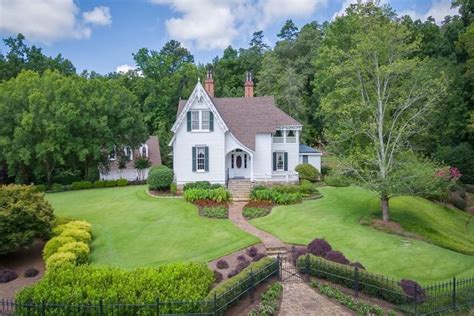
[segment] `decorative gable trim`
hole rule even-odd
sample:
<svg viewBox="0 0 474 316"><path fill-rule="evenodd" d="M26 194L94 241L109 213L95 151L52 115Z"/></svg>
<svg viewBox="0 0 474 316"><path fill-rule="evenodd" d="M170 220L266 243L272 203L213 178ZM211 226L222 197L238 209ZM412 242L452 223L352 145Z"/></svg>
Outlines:
<svg viewBox="0 0 474 316"><path fill-rule="evenodd" d="M217 120L217 122L221 127L224 131L225 134L229 129L220 115L209 96L202 85L199 81L196 85L191 95L187 101L183 109L176 120L171 130L174 133L176 133L178 129L185 119L187 114L186 114L189 110L192 104L197 100L199 100L199 102L203 102L208 105L209 109L210 109L214 116L214 124Z"/></svg>

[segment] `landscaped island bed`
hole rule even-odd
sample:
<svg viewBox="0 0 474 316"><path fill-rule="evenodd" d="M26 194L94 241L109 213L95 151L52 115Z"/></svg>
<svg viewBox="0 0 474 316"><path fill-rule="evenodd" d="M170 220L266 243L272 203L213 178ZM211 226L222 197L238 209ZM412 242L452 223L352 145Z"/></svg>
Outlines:
<svg viewBox="0 0 474 316"><path fill-rule="evenodd" d="M217 258L259 242L257 238L238 229L228 220L203 218L199 216L196 206L186 202L180 198L162 198L152 197L147 194L145 186L129 186L120 188L88 190L47 194L47 199L52 203L56 215L85 220L92 224L94 240L91 245L92 252L91 257L93 264L110 265L129 269L178 261L190 261L203 262Z"/></svg>
<svg viewBox="0 0 474 316"><path fill-rule="evenodd" d="M474 272L474 257L457 252L423 241L387 233L359 224L360 219L379 215L378 201L373 193L356 187L336 188L323 186L320 190L324 198L293 205L275 207L270 215L250 221L257 227L273 234L288 243L307 244L315 238L325 238L335 248L352 261L360 261L368 271L385 275L398 279L404 278L416 280L424 284L449 279L453 277L472 276ZM464 225L469 216L463 212L449 209L420 198L400 197L391 200L392 219L398 221L403 228L432 240L438 236L451 245L473 245L474 235L474 224L469 225L467 233Z"/></svg>

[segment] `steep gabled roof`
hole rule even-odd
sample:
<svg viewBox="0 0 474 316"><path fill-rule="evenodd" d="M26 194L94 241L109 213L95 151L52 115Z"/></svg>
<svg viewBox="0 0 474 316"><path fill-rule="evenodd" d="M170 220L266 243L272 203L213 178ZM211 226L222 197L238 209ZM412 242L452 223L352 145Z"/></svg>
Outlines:
<svg viewBox="0 0 474 316"><path fill-rule="evenodd" d="M234 98L210 98L219 113L233 135L244 145L255 151L255 138L257 133L272 133L276 131L277 127L282 126L303 126L297 121L276 106L274 97L249 97L247 98L238 97ZM180 100L178 107L177 118L186 104L186 100Z"/></svg>

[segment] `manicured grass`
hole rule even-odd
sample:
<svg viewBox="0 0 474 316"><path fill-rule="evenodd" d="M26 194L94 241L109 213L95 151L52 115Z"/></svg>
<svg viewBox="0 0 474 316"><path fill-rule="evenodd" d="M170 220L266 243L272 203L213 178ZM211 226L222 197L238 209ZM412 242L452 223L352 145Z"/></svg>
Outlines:
<svg viewBox="0 0 474 316"><path fill-rule="evenodd" d="M199 216L197 208L181 199L169 198L155 198L147 195L145 186L130 186L126 187L87 190L47 194L46 198L53 204L56 216L66 216L89 221L93 225L92 260L94 264L103 264L129 268L152 265L156 265L176 261L206 261L214 259L259 242L257 238L238 229L228 220L203 218Z"/></svg>
<svg viewBox="0 0 474 316"><path fill-rule="evenodd" d="M449 250L427 242L412 239L382 232L358 223L361 218L378 215L378 201L373 193L356 187L337 188L331 187L318 188L324 196L322 199L309 201L289 206L282 206L274 208L269 216L250 221L257 227L272 233L288 243L306 244L316 237L325 238L337 250L341 251L352 261L360 261L368 271L386 275L397 279L402 278L414 279L424 284L448 279L454 276L474 276L474 257ZM470 224L466 233L464 224L468 217L464 212L451 210L420 198L400 197L391 200L391 217L407 229L422 233L428 237L441 235L444 239L449 239L449 243L458 242L473 248L474 224Z"/></svg>

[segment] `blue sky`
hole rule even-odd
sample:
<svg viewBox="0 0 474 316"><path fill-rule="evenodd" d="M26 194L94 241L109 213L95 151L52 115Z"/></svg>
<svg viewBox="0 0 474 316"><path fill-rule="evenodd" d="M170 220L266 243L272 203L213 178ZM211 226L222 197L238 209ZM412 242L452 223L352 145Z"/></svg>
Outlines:
<svg viewBox="0 0 474 316"><path fill-rule="evenodd" d="M28 43L41 46L46 54L55 56L59 53L73 62L79 72L85 69L94 70L102 74L134 66L132 54L142 47L158 50L170 39L177 39L190 49L198 62L207 62L217 55L221 55L224 48L229 45L245 48L254 31L263 30L266 40L269 44L273 44L284 21L291 18L300 27L306 23L314 20L320 23L333 19L335 15L341 14L348 5L356 0L152 0L0 0L0 34L2 38L21 32L27 37ZM382 3L388 3L400 13L424 20L429 16L435 17L437 21L442 20L445 15L458 13L450 7L450 0L382 0ZM5 46L1 43L0 50L5 52Z"/></svg>

